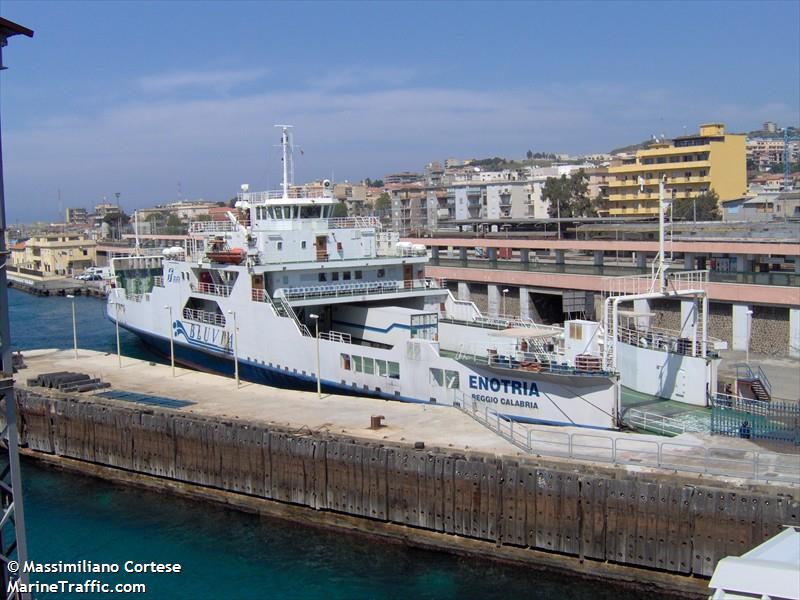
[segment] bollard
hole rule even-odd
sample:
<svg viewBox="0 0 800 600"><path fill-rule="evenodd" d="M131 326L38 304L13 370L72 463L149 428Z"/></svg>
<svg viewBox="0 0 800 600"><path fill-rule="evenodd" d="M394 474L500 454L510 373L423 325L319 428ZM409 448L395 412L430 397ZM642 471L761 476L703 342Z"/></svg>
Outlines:
<svg viewBox="0 0 800 600"><path fill-rule="evenodd" d="M375 430L379 429L384 426L382 422L386 417L382 415L372 415L370 418L370 429Z"/></svg>

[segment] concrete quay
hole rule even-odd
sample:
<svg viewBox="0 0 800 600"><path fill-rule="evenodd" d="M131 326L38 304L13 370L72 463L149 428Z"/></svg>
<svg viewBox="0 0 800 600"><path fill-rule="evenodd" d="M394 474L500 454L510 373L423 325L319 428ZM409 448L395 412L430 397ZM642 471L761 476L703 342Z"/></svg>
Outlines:
<svg viewBox="0 0 800 600"><path fill-rule="evenodd" d="M124 357L121 369L116 356L82 350L77 361L71 351L37 351L24 353L27 367L16 375L20 438L27 454L63 467L102 477L222 502L247 510L380 536L405 543L637 584L698 597L707 596L707 580L720 557L743 553L789 524L800 524L799 488L779 483L765 484L632 467L616 468L589 462L527 456L456 409L359 398L275 389L245 383L237 390L232 379L180 369L171 377L170 367ZM112 383L112 389L187 401L186 405L172 408L20 385L25 380L52 371L80 371ZM385 415L387 427L370 431L369 416Z"/></svg>

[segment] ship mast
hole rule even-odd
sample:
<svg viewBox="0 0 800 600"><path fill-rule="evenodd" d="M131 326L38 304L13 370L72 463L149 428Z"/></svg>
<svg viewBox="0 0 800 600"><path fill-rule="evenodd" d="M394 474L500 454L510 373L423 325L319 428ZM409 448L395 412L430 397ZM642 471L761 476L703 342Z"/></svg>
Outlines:
<svg viewBox="0 0 800 600"><path fill-rule="evenodd" d="M289 199L289 170L290 172L289 162L292 158L290 153L289 130L292 126L290 125L274 125L282 129L281 145L282 149L283 175L283 181L282 185L283 195L283 199Z"/></svg>

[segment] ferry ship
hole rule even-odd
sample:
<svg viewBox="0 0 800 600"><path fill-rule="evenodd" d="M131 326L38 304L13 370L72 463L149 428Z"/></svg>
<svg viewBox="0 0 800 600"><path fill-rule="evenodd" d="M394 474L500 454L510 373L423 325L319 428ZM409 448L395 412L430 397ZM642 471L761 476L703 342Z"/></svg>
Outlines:
<svg viewBox="0 0 800 600"><path fill-rule="evenodd" d="M288 126L280 126L284 179L280 191L252 192L244 184L228 220L190 222L190 247L169 249L159 256L128 256L112 260L117 284L108 297L107 316L142 339L148 346L186 366L231 375L266 385L360 395L401 401L485 408L513 420L610 429L619 427L620 375L603 367L598 322L571 319L558 327L537 324L528 319L484 316L474 303L456 299L444 281L425 277L426 247L400 241L397 232L385 231L376 217L333 217L335 201L329 180L316 187L293 186L290 180L292 148Z"/></svg>

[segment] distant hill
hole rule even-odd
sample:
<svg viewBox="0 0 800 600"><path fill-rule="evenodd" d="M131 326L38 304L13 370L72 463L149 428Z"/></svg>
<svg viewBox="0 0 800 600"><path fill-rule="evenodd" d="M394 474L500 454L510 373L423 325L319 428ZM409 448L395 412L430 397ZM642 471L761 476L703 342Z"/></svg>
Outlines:
<svg viewBox="0 0 800 600"><path fill-rule="evenodd" d="M609 154L630 153L644 148L651 144L653 140L649 139L639 143L626 146L614 149L609 152Z"/></svg>

